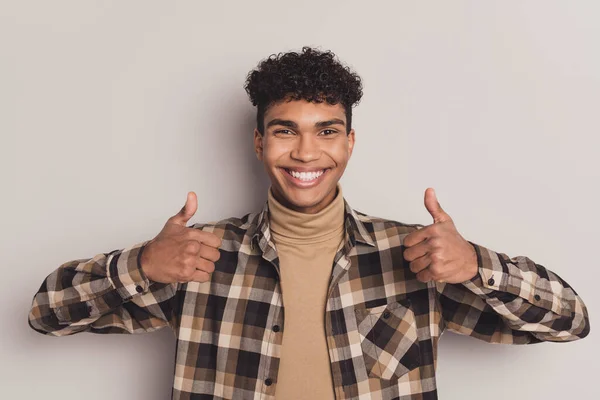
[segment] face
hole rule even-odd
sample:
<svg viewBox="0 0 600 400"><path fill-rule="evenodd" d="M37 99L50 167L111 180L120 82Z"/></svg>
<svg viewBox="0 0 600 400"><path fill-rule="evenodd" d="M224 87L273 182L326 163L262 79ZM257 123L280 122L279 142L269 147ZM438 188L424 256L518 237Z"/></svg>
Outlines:
<svg viewBox="0 0 600 400"><path fill-rule="evenodd" d="M305 213L317 213L328 205L335 197L337 183L341 177L351 156L355 140L355 133L353 129L347 134L345 110L341 104L313 103L304 100L282 101L270 106L264 116L264 136L255 129L254 134L255 151L259 160L263 162L266 171L270 179L273 195L280 203L293 210Z"/></svg>

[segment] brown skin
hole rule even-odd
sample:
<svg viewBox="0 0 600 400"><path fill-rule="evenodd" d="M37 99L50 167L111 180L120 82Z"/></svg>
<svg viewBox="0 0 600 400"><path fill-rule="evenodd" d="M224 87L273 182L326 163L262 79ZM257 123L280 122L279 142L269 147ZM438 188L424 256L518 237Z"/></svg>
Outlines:
<svg viewBox="0 0 600 400"><path fill-rule="evenodd" d="M404 252L404 257L409 263L411 272L417 273L417 280L424 282L432 280L439 282L460 283L470 280L478 273L478 263L475 248L459 234L452 219L441 207L438 201L433 188L428 188L425 192L425 206L433 218L435 223L413 232L405 236L403 244L407 248Z"/></svg>
<svg viewBox="0 0 600 400"><path fill-rule="evenodd" d="M302 213L313 214L323 210L335 197L337 184L341 177L351 156L355 141L354 128L347 133L345 110L341 104L315 103L302 100L280 101L270 106L264 115L264 136L255 128L254 133L254 147L258 159L263 162L265 170L270 178L273 195L277 201L289 208ZM298 188L289 182L282 167L291 168L330 169L317 186L310 188Z"/></svg>
<svg viewBox="0 0 600 400"><path fill-rule="evenodd" d="M186 224L197 210L197 200L195 192L189 192L184 207L175 215L169 218L160 233L147 244L141 256L141 267L148 279L155 282L167 283L186 282L192 281L205 282L210 279L210 275L215 269L214 263L221 257L218 248L222 243L221 239L211 232L205 232L198 229L186 227Z"/></svg>

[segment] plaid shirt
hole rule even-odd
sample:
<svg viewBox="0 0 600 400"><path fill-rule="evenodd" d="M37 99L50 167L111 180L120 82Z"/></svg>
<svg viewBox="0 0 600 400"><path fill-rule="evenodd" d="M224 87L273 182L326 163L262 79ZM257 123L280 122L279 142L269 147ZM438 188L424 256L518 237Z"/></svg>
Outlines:
<svg viewBox="0 0 600 400"><path fill-rule="evenodd" d="M324 318L336 399L437 399L436 381L437 347L440 336L446 329L492 343L523 344L572 341L586 336L590 329L587 309L575 290L557 275L524 256L510 257L471 242L477 253L479 272L473 279L459 284L425 283L418 281L403 256L403 239L409 233L424 226L368 216L351 208L345 200L345 232L333 262ZM284 323L278 254L269 229L268 206L266 202L261 212L204 224L193 224L193 228L213 232L222 239L221 255L209 282L166 284L148 281L138 262L146 241L125 249L99 254L92 258L66 262L48 276L35 296L29 315L29 325L40 333L61 336L82 332L105 333L143 333L169 326L177 337L176 363L172 399L274 399Z"/></svg>

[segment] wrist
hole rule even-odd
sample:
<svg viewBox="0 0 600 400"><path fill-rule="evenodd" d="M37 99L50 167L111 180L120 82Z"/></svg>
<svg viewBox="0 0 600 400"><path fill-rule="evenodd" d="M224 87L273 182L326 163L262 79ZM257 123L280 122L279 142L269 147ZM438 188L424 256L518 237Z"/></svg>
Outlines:
<svg viewBox="0 0 600 400"><path fill-rule="evenodd" d="M477 254L477 252L473 243L469 242L468 242L470 246L472 251L469 264L470 276L469 280L473 280L479 273L479 264Z"/></svg>
<svg viewBox="0 0 600 400"><path fill-rule="evenodd" d="M142 247L140 256L139 261L139 267L144 275L150 280L152 280L150 270L150 258L151 246L154 241L154 238L148 242Z"/></svg>

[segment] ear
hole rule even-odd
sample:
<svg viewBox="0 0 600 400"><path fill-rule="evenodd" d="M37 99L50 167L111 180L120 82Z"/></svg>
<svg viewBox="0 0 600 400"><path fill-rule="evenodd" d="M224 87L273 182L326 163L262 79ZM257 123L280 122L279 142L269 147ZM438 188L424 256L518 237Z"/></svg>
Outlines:
<svg viewBox="0 0 600 400"><path fill-rule="evenodd" d="M349 160L352 154L355 142L355 130L353 129L352 128L348 134L348 147L349 157L348 156Z"/></svg>
<svg viewBox="0 0 600 400"><path fill-rule="evenodd" d="M257 156L258 160L263 161L263 136L255 127L254 132L254 149Z"/></svg>

